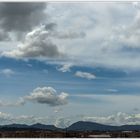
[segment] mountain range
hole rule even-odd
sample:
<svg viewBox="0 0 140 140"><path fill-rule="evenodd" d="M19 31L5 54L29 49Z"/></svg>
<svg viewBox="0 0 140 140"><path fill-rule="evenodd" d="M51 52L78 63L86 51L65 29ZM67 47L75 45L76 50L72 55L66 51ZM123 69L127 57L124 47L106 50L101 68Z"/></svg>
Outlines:
<svg viewBox="0 0 140 140"><path fill-rule="evenodd" d="M47 125L38 123L31 125L21 124L17 124L1 125L0 127L0 131L4 131L9 130L7 131L23 130L42 130L59 131L140 131L140 125L127 125L117 126L105 125L93 122L79 121L75 123L74 123L68 127L63 129L61 128L57 128L56 126L52 125Z"/></svg>

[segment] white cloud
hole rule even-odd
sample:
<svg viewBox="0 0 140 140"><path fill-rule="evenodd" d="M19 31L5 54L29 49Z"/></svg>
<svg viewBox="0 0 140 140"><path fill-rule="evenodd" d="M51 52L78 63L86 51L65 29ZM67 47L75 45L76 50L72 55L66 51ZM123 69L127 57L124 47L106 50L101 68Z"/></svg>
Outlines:
<svg viewBox="0 0 140 140"><path fill-rule="evenodd" d="M99 123L103 124L114 125L124 125L129 124L134 125L138 124L136 125L140 125L140 114L128 114L120 112L119 112L116 114L105 117L99 117L101 116L95 117L93 116L89 117L87 116L83 117L83 120L86 121L90 121Z"/></svg>
<svg viewBox="0 0 140 140"><path fill-rule="evenodd" d="M29 101L30 101L41 104L48 104L50 106L57 107L62 105L66 105L68 102L67 97L68 99L69 94L67 93L62 92L58 94L58 93L54 88L50 87L38 87L36 88L30 93L31 94L23 97L20 97L17 101L13 102L3 101L0 100L0 107L17 107L25 105L26 102ZM54 112L58 112L62 110L59 108L55 108Z"/></svg>
<svg viewBox="0 0 140 140"><path fill-rule="evenodd" d="M90 116L84 115L65 117L59 117L54 119L49 116L42 117L31 115L19 115L13 116L15 115L11 114L0 112L0 117L1 125L16 123L21 124L32 124L36 123L51 124L55 125L57 127L64 128L69 126L75 122L80 121L87 121L101 123L99 124L114 125L118 126L121 125L140 125L140 114L129 114L121 112L118 112L118 113L106 116Z"/></svg>
<svg viewBox="0 0 140 140"><path fill-rule="evenodd" d="M74 65L70 64L64 64L62 67L58 68L58 71L65 72L70 72L70 68Z"/></svg>
<svg viewBox="0 0 140 140"><path fill-rule="evenodd" d="M90 80L95 79L97 77L95 75L87 72L77 71L75 74L75 76L83 78Z"/></svg>
<svg viewBox="0 0 140 140"><path fill-rule="evenodd" d="M11 69L7 69L9 68L0 70L0 74L3 74L7 77L9 77L15 74L15 72Z"/></svg>
<svg viewBox="0 0 140 140"><path fill-rule="evenodd" d="M50 30L46 30L44 25L40 27L38 27L32 31L26 34L24 42L19 44L17 49L16 49L9 51L3 52L2 55L5 56L17 58L35 58L45 57L46 58L58 58L62 56L62 54L63 53L59 52L57 45L53 44L51 39L50 36Z"/></svg>
<svg viewBox="0 0 140 140"><path fill-rule="evenodd" d="M68 119L66 120L62 118L59 118L52 120L52 118L47 116L41 117L36 116L32 115L15 115L7 113L1 112L0 113L0 119L1 125L12 124L14 123L19 124L25 124L29 125L37 123L48 124L56 125L56 126L60 127L64 126L63 127L70 125L68 123Z"/></svg>
<svg viewBox="0 0 140 140"><path fill-rule="evenodd" d="M15 116L12 114L11 114L0 112L0 117L1 125L12 124L12 123L21 124L27 124L31 125L29 124L42 123L47 124L48 122L48 117L38 117L31 115L19 115Z"/></svg>
<svg viewBox="0 0 140 140"><path fill-rule="evenodd" d="M86 33L85 38L80 40L57 40L58 44L63 47L65 54L70 57L72 62L76 65L82 64L95 67L96 66L102 66L116 68L133 69L140 68L139 61L140 61L139 52L139 13L140 9L136 7L131 3L114 3L110 2L110 4L94 2L95 3L90 3L80 4L65 4L63 3L59 5L55 4L50 4L50 8L52 6L53 11L48 11L57 22L60 28L67 31L69 29L73 31L81 32L82 31ZM66 11L65 13L62 11ZM137 48L137 50L134 49Z"/></svg>
<svg viewBox="0 0 140 140"><path fill-rule="evenodd" d="M29 96L25 96L25 100L27 100L42 104L47 104L51 106L55 106L64 105L68 103L67 100L68 94L63 92L62 91L59 95L56 90L51 87L37 87L37 88L33 90L33 91Z"/></svg>
<svg viewBox="0 0 140 140"><path fill-rule="evenodd" d="M64 32L66 31L58 31L53 27L54 25L54 23L50 23L45 25L39 26L37 27L30 32L25 35L25 37L24 41L19 43L17 48L9 51L5 51L1 52L1 55L4 56L15 58L33 58L37 59L41 58L48 59L46 58L58 59L62 59L65 55L63 52L63 51L62 47L58 47L57 41L55 40L60 39L58 40L67 39L73 39L82 38L86 35L83 33L76 33L75 31L71 32L73 31Z"/></svg>
<svg viewBox="0 0 140 140"><path fill-rule="evenodd" d="M53 21L53 23L49 23L46 21L48 24L44 26L38 27L32 31L26 34L25 41L21 42L18 46L18 48L10 51L3 51L0 55L8 56L16 58L39 58L41 57L46 58L57 59L61 58L69 61L75 65L79 65L81 64L91 66L102 66L114 68L133 69L140 68L140 63L139 65L140 58L139 54L140 48L140 33L139 29L140 13L139 3L114 3L110 2L110 4L94 2L95 3L90 3L78 4L74 3L68 4L64 3L58 4L49 4L46 10L51 17L50 21ZM66 72L65 68L61 67L60 70ZM62 58L66 55L67 57ZM55 28L57 24L57 29Z"/></svg>

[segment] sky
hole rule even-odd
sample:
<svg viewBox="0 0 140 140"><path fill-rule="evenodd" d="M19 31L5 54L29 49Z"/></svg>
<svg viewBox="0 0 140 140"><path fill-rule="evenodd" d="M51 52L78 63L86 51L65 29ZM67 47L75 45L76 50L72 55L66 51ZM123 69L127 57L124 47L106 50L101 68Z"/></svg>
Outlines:
<svg viewBox="0 0 140 140"><path fill-rule="evenodd" d="M63 128L68 126L77 121L88 121L111 125L140 124L140 44L140 3L136 2L40 2L2 3L1 1L0 6L0 93L0 125L15 123L26 124L32 124L36 123L51 124Z"/></svg>

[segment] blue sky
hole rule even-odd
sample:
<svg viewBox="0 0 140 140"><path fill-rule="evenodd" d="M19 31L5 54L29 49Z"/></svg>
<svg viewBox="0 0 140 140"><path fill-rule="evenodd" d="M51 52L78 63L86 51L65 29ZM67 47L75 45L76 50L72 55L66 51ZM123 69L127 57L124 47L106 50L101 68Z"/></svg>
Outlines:
<svg viewBox="0 0 140 140"><path fill-rule="evenodd" d="M0 3L0 64L0 116L1 124L20 123L32 124L38 122L48 124L53 124L59 127L65 127L76 121L82 120L99 122L105 124L117 125L126 124L140 124L140 105L139 101L140 91L140 63L139 51L140 29L139 25L140 19L140 7L139 3L125 2L76 2L70 3L55 2L51 3Z"/></svg>

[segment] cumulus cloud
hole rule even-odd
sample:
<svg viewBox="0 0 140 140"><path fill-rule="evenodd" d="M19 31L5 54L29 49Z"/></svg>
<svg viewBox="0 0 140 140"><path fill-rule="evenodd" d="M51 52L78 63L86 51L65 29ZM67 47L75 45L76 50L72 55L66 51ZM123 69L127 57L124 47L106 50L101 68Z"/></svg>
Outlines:
<svg viewBox="0 0 140 140"><path fill-rule="evenodd" d="M0 100L0 107L17 107L25 105L27 101L30 101L35 103L44 104L48 104L49 106L56 107L54 111L54 112L58 113L56 112L62 111L60 110L62 109L57 107L60 106L68 104L68 95L69 97L68 93L63 93L65 92L58 93L54 88L50 87L38 87L36 88L30 93L31 94L23 97L20 97L17 101L13 102L3 101Z"/></svg>
<svg viewBox="0 0 140 140"><path fill-rule="evenodd" d="M90 80L95 79L97 77L95 75L87 72L77 71L75 74L75 76L83 78Z"/></svg>
<svg viewBox="0 0 140 140"><path fill-rule="evenodd" d="M65 72L70 72L70 68L74 65L70 64L64 64L62 67L58 68L58 71Z"/></svg>
<svg viewBox="0 0 140 140"><path fill-rule="evenodd" d="M11 69L7 69L9 68L0 70L0 74L3 74L7 77L9 77L15 74L15 72Z"/></svg>
<svg viewBox="0 0 140 140"><path fill-rule="evenodd" d="M3 56L15 58L27 58L25 59L32 58L62 58L64 55L62 47L58 47L58 43L57 40L73 39L77 39L85 37L85 32L81 31L69 30L57 30L57 24L55 21L53 22L49 19L52 19L46 15L46 3L40 2L42 3L25 3L27 2L21 3L16 2L14 3L1 3L0 6L0 16L1 20L0 25L5 33L16 33L18 37L22 33L24 33L24 38L22 35L22 42L19 42L18 46L16 49L8 51L2 51L1 54ZM2 34L3 36L0 35L0 39L1 41L1 37L3 41L3 38L8 39L7 34ZM12 34L9 34L13 37L16 37Z"/></svg>
<svg viewBox="0 0 140 140"><path fill-rule="evenodd" d="M56 90L51 87L39 87L35 89L34 89L32 93L28 96L25 96L25 100L34 101L32 102L43 104L47 104L51 106L54 106L65 105L69 102L67 100L68 94L63 92L62 91L59 95Z"/></svg>
<svg viewBox="0 0 140 140"><path fill-rule="evenodd" d="M31 31L29 32L25 35L25 39L24 41L19 43L17 48L13 50L8 51L4 51L0 54L3 56L11 57L16 58L55 58L59 59L64 57L65 55L63 49L62 50L60 46L58 46L56 39L68 38L70 39L75 38L82 38L75 32L71 32L70 30L68 35L63 31L57 31L57 29L55 29L56 24L54 23L47 23L49 24L44 24L39 26L35 28ZM55 42L57 43L54 43Z"/></svg>
<svg viewBox="0 0 140 140"><path fill-rule="evenodd" d="M42 57L49 58L58 58L62 57L62 53L58 50L57 44L56 46L52 41L50 37L50 31L45 29L45 26L40 26L42 27L38 27L32 31L26 34L25 39L25 41L23 43L19 44L17 49L7 52L7 51L2 53L2 55L10 57L19 58L25 57L26 58L38 58Z"/></svg>
<svg viewBox="0 0 140 140"><path fill-rule="evenodd" d="M44 21L44 18L46 18L46 14L44 10L46 9L46 3L42 2L41 3L29 2L31 3L23 2L22 3L16 2L8 2L4 3L0 3L0 17L1 21L0 22L0 26L4 31L8 32L12 31L19 32L23 32L31 30L34 27L40 24Z"/></svg>

